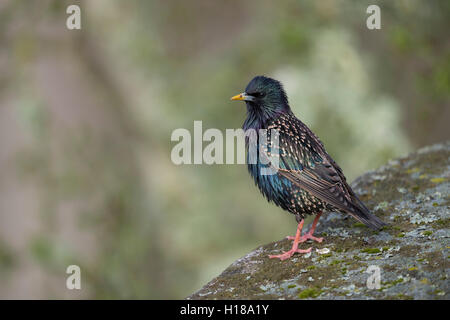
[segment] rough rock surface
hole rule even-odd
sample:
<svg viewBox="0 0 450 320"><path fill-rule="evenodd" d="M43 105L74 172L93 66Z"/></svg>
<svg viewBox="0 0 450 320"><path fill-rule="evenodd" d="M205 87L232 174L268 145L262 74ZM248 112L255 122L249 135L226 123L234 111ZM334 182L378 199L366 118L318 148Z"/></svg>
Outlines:
<svg viewBox="0 0 450 320"><path fill-rule="evenodd" d="M316 234L326 236L322 243L302 243L299 248L313 247L311 254L293 256L290 260L282 261L267 258L269 254L277 254L290 248L292 241L284 240L261 246L233 263L221 274L187 299L394 299L449 299L450 233L449 227L450 189L450 141L423 148L404 158L391 161L377 170L368 172L354 181L352 187L372 212L390 224L379 232L372 231L355 220L333 212L323 215L319 223ZM368 278L376 274L367 271L371 265L380 267L380 288L369 289L367 284Z"/></svg>

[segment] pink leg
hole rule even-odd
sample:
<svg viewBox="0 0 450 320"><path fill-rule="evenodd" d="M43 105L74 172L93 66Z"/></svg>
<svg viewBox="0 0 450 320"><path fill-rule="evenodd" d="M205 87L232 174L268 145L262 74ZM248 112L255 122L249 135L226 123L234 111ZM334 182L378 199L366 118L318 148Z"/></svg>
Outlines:
<svg viewBox="0 0 450 320"><path fill-rule="evenodd" d="M317 214L308 233L304 234L306 235L301 236L299 242L302 243L308 240L309 239L316 241L320 243L323 241L323 238L319 238L314 236L313 235L314 232L319 219L322 213L321 211L319 214ZM296 237L289 236L287 237L285 237L289 240L294 240L295 238Z"/></svg>
<svg viewBox="0 0 450 320"><path fill-rule="evenodd" d="M281 260L285 260L289 258L295 253L307 253L311 251L311 248L304 250L298 249L298 246L301 241L301 232L303 227L304 221L303 219L298 225L296 235L291 250L290 250L279 255L269 255L269 258L278 258Z"/></svg>

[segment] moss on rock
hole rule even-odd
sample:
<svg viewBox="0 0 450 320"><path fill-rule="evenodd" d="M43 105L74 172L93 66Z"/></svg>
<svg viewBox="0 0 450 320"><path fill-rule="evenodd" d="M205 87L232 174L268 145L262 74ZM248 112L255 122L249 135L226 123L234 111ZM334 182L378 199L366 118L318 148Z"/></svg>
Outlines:
<svg viewBox="0 0 450 320"><path fill-rule="evenodd" d="M322 243L308 243L303 246L313 246L313 251L305 255L295 255L291 259L283 261L268 258L268 254L276 254L291 247L291 242L285 239L259 247L231 265L221 274L187 299L450 299L448 282L450 249L450 221L448 212L450 183L450 142L424 148L404 158L393 160L377 170L366 173L354 181L352 187L372 212L390 224L377 233L339 213L332 212L324 214L319 223L317 233L326 237ZM371 274L369 266L379 266L382 286L378 289L371 289L365 284ZM324 255L314 249L329 248L329 252Z"/></svg>

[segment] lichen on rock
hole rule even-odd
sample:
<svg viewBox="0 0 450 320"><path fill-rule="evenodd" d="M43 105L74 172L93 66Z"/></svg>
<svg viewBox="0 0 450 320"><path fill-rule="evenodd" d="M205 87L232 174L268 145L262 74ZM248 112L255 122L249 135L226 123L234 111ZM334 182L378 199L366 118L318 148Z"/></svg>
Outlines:
<svg viewBox="0 0 450 320"><path fill-rule="evenodd" d="M406 157L390 161L379 169L368 172L355 180L351 186L373 213L389 224L380 231L373 231L349 217L334 212L326 213L321 218L316 233L325 236L323 243L310 243L315 250L306 255L296 255L285 261L267 258L269 254L277 254L290 248L291 242L286 239L261 246L233 263L220 275L205 285L202 289L188 297L188 299L449 299L450 242L449 218L450 198L450 141L422 148ZM380 288L369 288L366 281L371 275L368 271L369 266L378 266L380 271Z"/></svg>

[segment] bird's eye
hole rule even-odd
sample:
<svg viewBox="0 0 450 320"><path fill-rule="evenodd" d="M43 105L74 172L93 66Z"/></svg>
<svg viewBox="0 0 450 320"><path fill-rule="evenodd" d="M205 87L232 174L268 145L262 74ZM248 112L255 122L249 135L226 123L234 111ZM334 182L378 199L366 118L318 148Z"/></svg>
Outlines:
<svg viewBox="0 0 450 320"><path fill-rule="evenodd" d="M260 92L255 92L251 94L253 95L251 96L257 97L255 98L259 98L263 96L264 94Z"/></svg>

